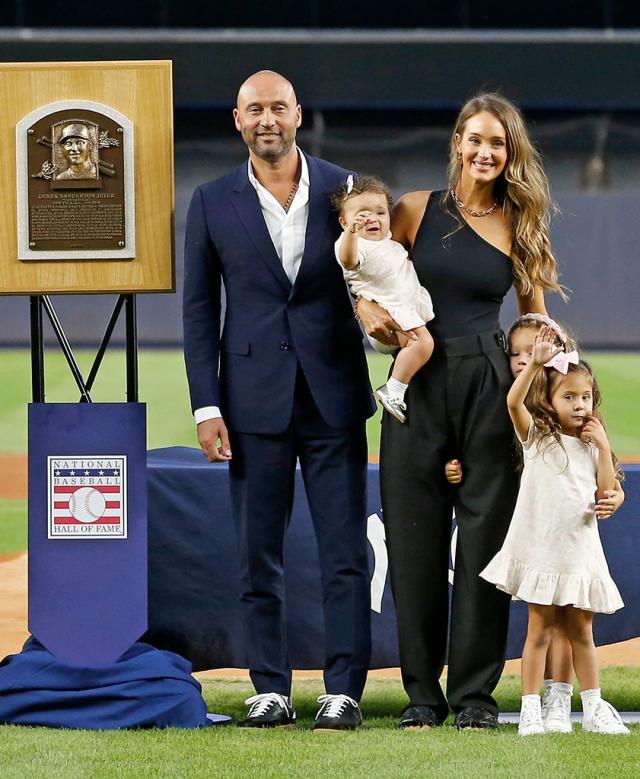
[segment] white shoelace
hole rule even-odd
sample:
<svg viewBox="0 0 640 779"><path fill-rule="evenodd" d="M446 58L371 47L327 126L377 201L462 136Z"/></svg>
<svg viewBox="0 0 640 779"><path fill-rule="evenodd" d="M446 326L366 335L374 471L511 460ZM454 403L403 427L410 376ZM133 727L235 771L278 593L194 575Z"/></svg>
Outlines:
<svg viewBox="0 0 640 779"><path fill-rule="evenodd" d="M545 718L550 719L565 719L570 716L571 710L571 697L554 691L549 696L548 702L546 707Z"/></svg>
<svg viewBox="0 0 640 779"><path fill-rule="evenodd" d="M258 694L245 700L245 704L251 706L246 718L261 716L267 712L273 705L278 705L288 712L289 707L285 698L279 694L275 693L266 693L264 694Z"/></svg>
<svg viewBox="0 0 640 779"><path fill-rule="evenodd" d="M552 700L553 693L551 689L545 691L541 701L541 706L542 716L544 720L547 716L547 712L551 703L551 698Z"/></svg>
<svg viewBox="0 0 640 779"><path fill-rule="evenodd" d="M541 708L534 702L525 702L520 714L520 728L526 728L535 723L541 723Z"/></svg>
<svg viewBox="0 0 640 779"><path fill-rule="evenodd" d="M334 695L327 694L317 697L317 703L321 705L321 709L317 716L325 716L329 718L337 718L341 716L348 704L357 709L358 703L347 695Z"/></svg>
<svg viewBox="0 0 640 779"><path fill-rule="evenodd" d="M592 718L595 722L606 724L610 724L611 722L615 722L623 726L624 726L622 719L616 709L611 704L604 700L600 700L595 706Z"/></svg>

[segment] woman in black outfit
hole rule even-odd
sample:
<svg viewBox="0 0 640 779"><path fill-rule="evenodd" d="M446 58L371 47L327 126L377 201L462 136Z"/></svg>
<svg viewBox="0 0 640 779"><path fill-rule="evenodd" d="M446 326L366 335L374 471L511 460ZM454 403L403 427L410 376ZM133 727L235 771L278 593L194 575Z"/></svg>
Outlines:
<svg viewBox="0 0 640 779"><path fill-rule="evenodd" d="M513 461L513 434L506 407L506 394L512 381L499 320L501 302L513 283L520 313L545 313L543 290L560 291L548 230L549 193L546 178L519 111L501 95L483 94L469 101L460 112L451 140L450 188L443 192L412 192L401 198L393 212L392 235L408 249L421 283L432 295L436 317L429 325L436 344L433 358L413 379L407 392L407 423L403 424L384 413L381 446L381 488L393 590L396 604L403 682L410 700L400 719L400 727L421 728L442 724L452 707L457 728L496 727L497 706L492 694L504 666L510 598L479 578L479 573L501 546L514 508L518 484ZM359 299L355 305L368 333L384 343L392 343L399 326L375 302ZM448 558L453 508L459 525L450 626L448 622ZM444 477L444 463L453 456L465 462L464 480L453 488ZM447 698L438 684L447 652L448 643Z"/></svg>

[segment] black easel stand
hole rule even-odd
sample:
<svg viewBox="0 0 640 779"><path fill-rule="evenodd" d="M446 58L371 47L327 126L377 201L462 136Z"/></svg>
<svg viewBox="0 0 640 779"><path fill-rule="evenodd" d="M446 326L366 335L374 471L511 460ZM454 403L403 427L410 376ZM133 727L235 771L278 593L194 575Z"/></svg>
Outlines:
<svg viewBox="0 0 640 779"><path fill-rule="evenodd" d="M45 374L44 359L43 310L47 315L81 395L80 402L92 402L90 393L122 308L125 307L126 380L126 402L138 402L137 323L135 294L122 294L118 298L86 381L84 380L66 335L49 295L30 296L32 387L33 403L41 403L45 401Z"/></svg>

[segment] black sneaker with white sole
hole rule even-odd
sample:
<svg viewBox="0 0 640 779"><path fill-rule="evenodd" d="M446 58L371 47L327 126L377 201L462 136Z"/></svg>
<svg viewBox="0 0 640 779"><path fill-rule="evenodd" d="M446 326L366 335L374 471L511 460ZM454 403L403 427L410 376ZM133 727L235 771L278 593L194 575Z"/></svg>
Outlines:
<svg viewBox="0 0 640 779"><path fill-rule="evenodd" d="M246 718L238 723L238 727L247 728L260 728L291 727L295 724L296 716L291 698L277 693L266 693L253 696L245 700L245 704L249 706Z"/></svg>
<svg viewBox="0 0 640 779"><path fill-rule="evenodd" d="M362 717L358 703L347 695L336 695L326 694L318 697L317 701L320 705L314 724L314 732L320 732L354 730L362 724Z"/></svg>

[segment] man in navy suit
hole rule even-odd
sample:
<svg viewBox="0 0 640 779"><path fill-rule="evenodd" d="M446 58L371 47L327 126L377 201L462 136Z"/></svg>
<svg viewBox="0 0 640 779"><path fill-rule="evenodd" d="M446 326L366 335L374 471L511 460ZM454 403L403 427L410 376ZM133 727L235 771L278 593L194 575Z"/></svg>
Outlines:
<svg viewBox="0 0 640 779"><path fill-rule="evenodd" d="M185 359L199 442L209 461L229 461L232 504L239 545L250 673L257 694L249 699L245 727L291 726L295 721L285 623L283 544L292 506L296 461L300 465L319 547L325 622L325 688L315 725L316 730L354 729L362 722L358 703L364 687L370 653L370 613L366 534L366 486L367 452L364 421L375 411L360 334L333 247L340 229L336 215L331 212L328 196L344 182L348 171L300 152L294 140L302 117L292 84L275 72L261 70L241 86L234 115L235 124L249 150L249 161L226 176L195 189L186 225L184 301ZM221 335L221 281L226 295L224 326Z"/></svg>

